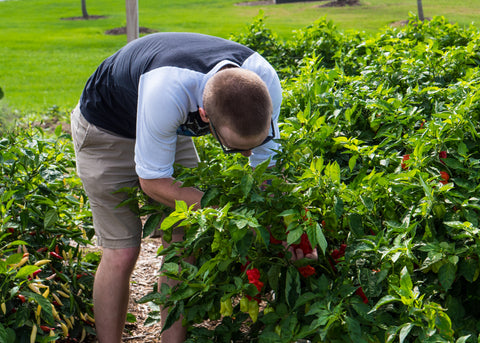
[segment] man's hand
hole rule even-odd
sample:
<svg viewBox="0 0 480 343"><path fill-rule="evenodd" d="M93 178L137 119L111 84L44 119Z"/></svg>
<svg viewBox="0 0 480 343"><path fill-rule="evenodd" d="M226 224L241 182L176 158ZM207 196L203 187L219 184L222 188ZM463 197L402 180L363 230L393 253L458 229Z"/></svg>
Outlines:
<svg viewBox="0 0 480 343"><path fill-rule="evenodd" d="M175 200L181 200L186 202L188 206L195 204L196 208L200 208L200 202L204 192L192 187L182 187L182 183L173 178L145 179L139 178L141 188L152 199L172 208L175 208Z"/></svg>
<svg viewBox="0 0 480 343"><path fill-rule="evenodd" d="M292 254L292 260L295 261L305 258L314 260L318 260L318 252L316 247L306 254L304 253L303 249L297 246L297 248L293 245L288 246L286 242L282 242L282 243L287 250Z"/></svg>

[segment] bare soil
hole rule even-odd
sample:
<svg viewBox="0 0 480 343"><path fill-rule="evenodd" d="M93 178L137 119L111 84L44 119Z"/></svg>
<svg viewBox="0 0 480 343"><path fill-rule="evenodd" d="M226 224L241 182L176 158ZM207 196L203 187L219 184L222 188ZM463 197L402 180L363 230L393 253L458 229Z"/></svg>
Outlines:
<svg viewBox="0 0 480 343"><path fill-rule="evenodd" d="M350 0L332 1L320 0L317 2L324 1L327 3L321 5L315 6L318 7L338 7L351 6L355 6L360 4L360 0ZM275 0L265 0L261 1L249 1L237 3L234 5L241 6L253 6L268 5L272 5L276 4ZM290 1L293 2L302 2L313 1L311 0L308 0L304 1Z"/></svg>
<svg viewBox="0 0 480 343"><path fill-rule="evenodd" d="M152 291L154 285L157 281L161 262L161 258L157 256L157 251L161 243L160 238L148 238L143 240L140 255L133 273L131 281L131 293L128 311L136 317L136 323L126 325L123 337L123 342L138 343L160 343L160 332L161 328L160 323L147 327L143 325L151 308L146 304L137 304L138 300Z"/></svg>
<svg viewBox="0 0 480 343"><path fill-rule="evenodd" d="M73 17L69 17L61 18L61 20L94 20L107 18L107 16L101 15L88 15L87 17L79 16Z"/></svg>
<svg viewBox="0 0 480 343"><path fill-rule="evenodd" d="M344 0L340 1L331 1L325 4L317 6L320 7L336 7L355 6L360 5L360 1L358 0Z"/></svg>

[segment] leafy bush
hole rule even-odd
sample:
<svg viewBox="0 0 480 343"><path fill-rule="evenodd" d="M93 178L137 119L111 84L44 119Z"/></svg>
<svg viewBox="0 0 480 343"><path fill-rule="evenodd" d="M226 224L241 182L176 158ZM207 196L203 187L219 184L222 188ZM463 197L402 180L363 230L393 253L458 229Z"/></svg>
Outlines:
<svg viewBox="0 0 480 343"><path fill-rule="evenodd" d="M0 342L48 342L64 337L82 339L89 333L93 333L92 298L93 274L98 261L94 254L88 255L83 249L89 242L93 233L90 216L81 185L75 176L72 147L68 135L62 134L60 125L51 138L38 128L20 128L4 133L0 141L0 173L2 180L0 187L0 238L1 242L0 257Z"/></svg>
<svg viewBox="0 0 480 343"><path fill-rule="evenodd" d="M386 29L375 37L341 33L323 19L298 34L299 39L278 43L260 22L238 40L266 47L262 52L283 72L284 100L281 116L282 148L275 167L267 170L266 163L251 171L243 157L226 156L208 139L201 139L209 148L201 151L204 162L195 170L183 171L179 177L188 185L205 185L204 209L194 211L178 201L176 210L162 223L162 229L169 234L176 224L185 229L185 240L161 251L165 261L161 272L181 282L172 289L164 285L141 300L170 307L167 326L182 316L192 342L292 342L304 338L320 342L475 342L480 332L479 256L480 158L478 143L480 131L478 100L480 92L479 55L480 32L474 27L463 29L439 17L427 22L418 22L413 19L405 28ZM309 252L309 243L319 249L319 260L292 260L282 241ZM210 330L194 325L209 319L219 324ZM153 227L161 218L154 214L148 224ZM183 258L192 255L196 258L194 264L186 263ZM158 317L158 312L152 311L150 321ZM156 213L150 205L144 211ZM292 51L294 57L282 59Z"/></svg>

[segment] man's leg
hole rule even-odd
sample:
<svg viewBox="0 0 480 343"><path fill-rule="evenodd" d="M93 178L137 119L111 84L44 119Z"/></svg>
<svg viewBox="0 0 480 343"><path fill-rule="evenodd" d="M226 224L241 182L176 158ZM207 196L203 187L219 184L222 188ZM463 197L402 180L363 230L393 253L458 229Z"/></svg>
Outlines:
<svg viewBox="0 0 480 343"><path fill-rule="evenodd" d="M192 140L190 137L178 136L176 150L175 163L187 168L193 168L197 166L199 158ZM168 329L161 334L161 341L165 343L180 343L185 341L187 329L182 326L181 318ZM164 276L160 276L158 282L159 287L163 282L173 288L178 282L178 281L170 279ZM184 235L183 230L175 231L178 229L174 229L172 236L172 242L178 242L182 241ZM168 313L168 308L161 308L161 325L163 329ZM165 249L170 245L162 237L162 244ZM193 258L189 259L186 261L193 264Z"/></svg>
<svg viewBox="0 0 480 343"><path fill-rule="evenodd" d="M112 249L104 248L102 258L95 276L93 295L97 338L100 343L120 343L127 313L129 297L130 278L139 254L140 248L134 247L135 248Z"/></svg>
<svg viewBox="0 0 480 343"><path fill-rule="evenodd" d="M161 338L162 342L171 343L181 343L185 341L186 337L187 328L182 325L182 321L180 317L180 320L176 321L170 328L166 330L161 334ZM170 286L171 288L178 284L178 281L169 279L165 276L159 276L158 287L160 288L161 284L164 283ZM182 241L184 234L182 229L180 233L176 233L174 228L174 230L171 243ZM168 315L168 308L161 308L161 325L163 329L165 322ZM162 245L165 249L170 245L162 237ZM186 262L193 263L193 258L189 258Z"/></svg>
<svg viewBox="0 0 480 343"><path fill-rule="evenodd" d="M138 186L138 177L135 172L134 155L134 140L121 137L108 132L88 123L82 115L77 107L72 113L71 121L72 125L72 135L74 143L77 163L77 170L89 199L97 240L97 244L103 248L103 255L95 276L94 289L94 308L97 336L100 343L120 343L128 306L130 277L139 254L141 242L141 232L142 224L137 212L126 206L117 206L127 198L129 194L116 192L121 188Z"/></svg>

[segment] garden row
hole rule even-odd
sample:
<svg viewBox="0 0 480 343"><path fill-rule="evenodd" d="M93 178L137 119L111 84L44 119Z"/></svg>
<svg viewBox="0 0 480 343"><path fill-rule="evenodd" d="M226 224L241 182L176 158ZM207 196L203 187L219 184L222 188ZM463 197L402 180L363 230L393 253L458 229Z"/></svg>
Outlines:
<svg viewBox="0 0 480 343"><path fill-rule="evenodd" d="M85 250L93 234L89 210L83 190L75 174L73 152L69 135L63 134L61 125L52 133L46 133L40 128L20 127L3 132L0 141L0 240L0 341L5 343L24 342L48 342L68 338L80 341L90 334L94 334L93 326L92 297L93 275L100 257ZM52 111L51 116L59 114Z"/></svg>
<svg viewBox="0 0 480 343"><path fill-rule="evenodd" d="M179 176L188 185L204 185L203 210L193 211L180 202L161 227L167 234L180 219L186 233L185 240L162 251L166 262L162 269L165 274L182 282L172 289L165 285L141 300L171 307L167 324L183 315L183 321L190 329L190 342L292 342L302 338L318 342L476 342L480 331L479 255L480 167L479 133L480 63L480 31L475 27L461 28L440 17L423 23L412 17L410 24L402 28L387 28L373 37L358 33L342 33L330 22L322 20L299 32L290 41L281 41L264 25L264 18L259 16L247 33L233 38L261 52L279 71L285 89L280 122L282 150L278 154L276 167L269 169L262 165L252 171L242 156L224 156L209 138L199 140L203 162L195 171L182 171ZM317 247L320 259L292 261L282 242L295 245L306 253ZM212 329L194 325L209 319L221 324ZM183 261L178 255L197 257L193 265ZM150 228L160 221L157 213L146 224ZM158 312L152 310L150 321L158 320ZM162 212L151 207L144 207L145 212Z"/></svg>

